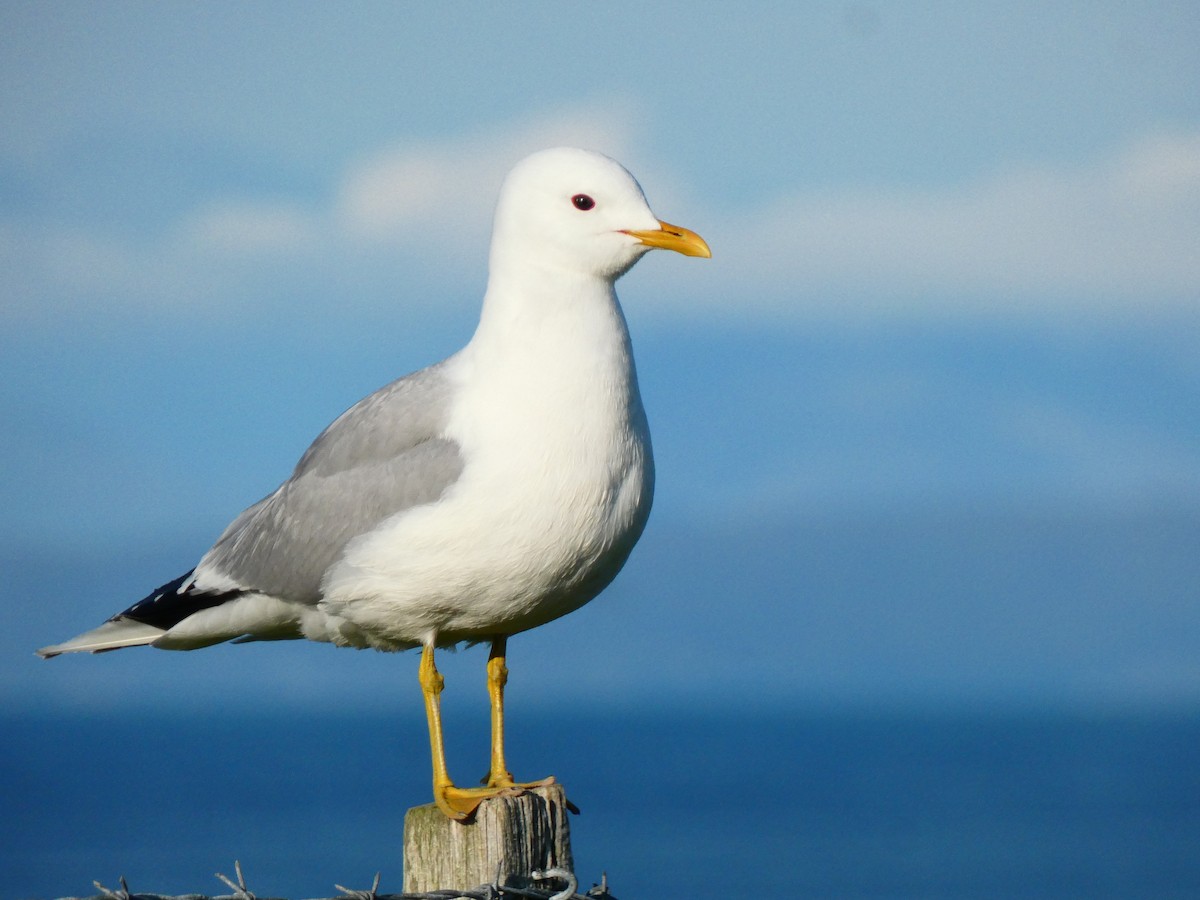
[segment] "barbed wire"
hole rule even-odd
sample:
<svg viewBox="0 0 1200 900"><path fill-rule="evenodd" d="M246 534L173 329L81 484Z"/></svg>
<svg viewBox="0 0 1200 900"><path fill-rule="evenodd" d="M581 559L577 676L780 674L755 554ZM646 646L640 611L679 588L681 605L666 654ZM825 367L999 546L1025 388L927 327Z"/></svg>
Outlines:
<svg viewBox="0 0 1200 900"><path fill-rule="evenodd" d="M370 889L351 889L335 883L334 887L341 892L340 896L323 900L505 900L510 897L525 900L618 900L609 892L606 874L602 874L601 882L583 893L577 893L578 883L575 875L567 869L553 868L543 871L535 870L527 876L535 882L556 879L566 882L566 886L558 891L531 887L520 887L499 884L499 871L495 881L469 889L448 889L418 892L379 894L380 874L376 873ZM278 898L259 898L247 888L240 861L235 860L236 882L219 872L214 875L232 890L232 894L208 896L200 894L167 895L155 893L135 893L130 890L124 876L119 877L119 889L113 890L94 880L93 884L100 893L90 898L61 898L61 900L278 900Z"/></svg>

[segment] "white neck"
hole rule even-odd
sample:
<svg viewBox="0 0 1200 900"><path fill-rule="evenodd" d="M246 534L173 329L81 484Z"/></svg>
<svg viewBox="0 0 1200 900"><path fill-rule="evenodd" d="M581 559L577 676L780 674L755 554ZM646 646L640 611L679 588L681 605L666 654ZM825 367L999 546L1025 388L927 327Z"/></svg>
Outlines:
<svg viewBox="0 0 1200 900"><path fill-rule="evenodd" d="M611 436L646 432L627 326L610 280L563 272L515 272L501 268L491 274L478 329L459 359L461 377L475 415L471 429L508 433L506 440L528 448L540 442L567 443L612 440Z"/></svg>
<svg viewBox="0 0 1200 900"><path fill-rule="evenodd" d="M469 346L481 366L517 366L522 357L536 364L542 378L569 377L574 370L581 374L596 365L633 370L627 326L610 279L561 270L509 264L492 269L478 327Z"/></svg>

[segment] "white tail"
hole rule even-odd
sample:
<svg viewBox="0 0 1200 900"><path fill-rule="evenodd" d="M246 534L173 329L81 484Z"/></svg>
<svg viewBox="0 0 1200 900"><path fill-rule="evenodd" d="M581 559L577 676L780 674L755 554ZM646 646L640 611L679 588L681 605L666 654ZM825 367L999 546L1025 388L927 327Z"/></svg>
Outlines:
<svg viewBox="0 0 1200 900"><path fill-rule="evenodd" d="M41 658L50 658L64 653L77 652L96 652L149 644L165 633L164 629L126 618L118 618L106 622L97 628L84 633L62 643L45 647L35 651Z"/></svg>

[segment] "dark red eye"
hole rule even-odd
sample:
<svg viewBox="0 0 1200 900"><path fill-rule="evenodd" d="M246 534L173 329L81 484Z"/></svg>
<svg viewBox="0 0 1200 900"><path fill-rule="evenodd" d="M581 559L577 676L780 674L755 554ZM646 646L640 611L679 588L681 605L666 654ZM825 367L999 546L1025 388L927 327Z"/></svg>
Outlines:
<svg viewBox="0 0 1200 900"><path fill-rule="evenodd" d="M595 206L595 201L589 196L585 194L577 194L572 197L572 203L578 210L585 211L592 210Z"/></svg>

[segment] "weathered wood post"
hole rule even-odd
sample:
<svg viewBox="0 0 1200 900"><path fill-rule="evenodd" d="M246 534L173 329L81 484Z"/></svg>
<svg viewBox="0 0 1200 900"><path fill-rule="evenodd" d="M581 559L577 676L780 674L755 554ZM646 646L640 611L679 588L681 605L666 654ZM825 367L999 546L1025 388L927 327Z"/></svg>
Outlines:
<svg viewBox="0 0 1200 900"><path fill-rule="evenodd" d="M558 867L574 872L570 843L567 802L563 786L553 783L525 791L514 797L496 797L484 801L466 824L449 820L433 803L409 809L405 817L404 840L404 893L417 893L444 889L465 890L496 881L499 868L499 884L514 887L553 887L551 883L529 879L530 872Z"/></svg>

